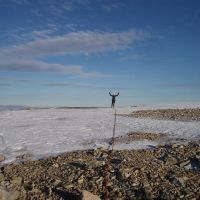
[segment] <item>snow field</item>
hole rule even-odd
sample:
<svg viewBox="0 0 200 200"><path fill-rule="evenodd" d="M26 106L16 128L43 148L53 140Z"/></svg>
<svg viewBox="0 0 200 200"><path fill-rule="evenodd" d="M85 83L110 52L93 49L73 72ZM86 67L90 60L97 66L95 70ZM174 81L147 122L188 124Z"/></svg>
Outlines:
<svg viewBox="0 0 200 200"><path fill-rule="evenodd" d="M0 112L0 153L3 153L7 158L5 162L10 162L15 160L16 156L23 154L29 153L33 154L36 158L68 151L79 150L100 147L108 148L108 139L112 138L112 133L114 118L114 110L110 108L99 108L97 109L52 109L30 110L8 111L4 111ZM141 119L117 116L116 132L116 136L122 135L131 132L140 132L163 133L169 134L170 137L187 139L188 140L195 140L200 138L200 122L185 122L162 120ZM142 140L144 141L136 141L130 144L119 144L115 146L115 149L136 149L145 148L152 144L154 146L158 144L153 141ZM116 113L127 114L135 110L142 109L140 108L127 107L125 108L118 108Z"/></svg>

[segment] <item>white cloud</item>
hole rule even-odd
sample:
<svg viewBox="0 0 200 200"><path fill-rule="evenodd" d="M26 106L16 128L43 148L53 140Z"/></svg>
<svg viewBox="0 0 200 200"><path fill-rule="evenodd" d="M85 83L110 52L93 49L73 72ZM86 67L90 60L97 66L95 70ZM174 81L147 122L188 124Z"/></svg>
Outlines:
<svg viewBox="0 0 200 200"><path fill-rule="evenodd" d="M48 83L42 84L43 86L58 87L74 87L89 88L96 88L96 85L89 84L77 83L68 83L57 82L53 83Z"/></svg>
<svg viewBox="0 0 200 200"><path fill-rule="evenodd" d="M65 66L61 64L50 64L38 61L30 60L25 60L19 61L21 60L14 60L16 61L6 62L0 63L0 70L15 71L21 71L26 72L24 71L31 72L59 72L64 73L62 72L71 73L81 73L82 71L82 67L80 66Z"/></svg>
<svg viewBox="0 0 200 200"><path fill-rule="evenodd" d="M14 61L0 63L0 70L3 71L9 71L28 72L53 72L58 73L71 74L80 76L95 77L100 77L104 76L104 74L97 72L86 72L84 71L82 66L78 65L69 65L55 64L51 64L39 61L33 60L12 60Z"/></svg>
<svg viewBox="0 0 200 200"><path fill-rule="evenodd" d="M15 71L42 72L56 72L72 74L80 76L91 76L96 77L101 76L105 76L104 74L97 72L85 72L82 66L57 64L51 64L39 61L38 62L38 58L61 55L86 55L123 50L130 47L134 42L138 42L144 40L147 34L141 31L132 30L121 32L105 32L85 31L71 32L65 35L55 37L48 35L52 32L49 30L42 30L38 31L32 31L31 34L36 36L36 40L29 42L23 42L25 43L1 49L0 52L0 70Z"/></svg>
<svg viewBox="0 0 200 200"><path fill-rule="evenodd" d="M31 79L26 79L18 78L10 76L0 76L0 81L5 81L14 82L12 81L16 82L14 81L19 82L29 82L33 80Z"/></svg>
<svg viewBox="0 0 200 200"><path fill-rule="evenodd" d="M86 88L95 89L110 90L132 90L136 88L120 87L114 87L116 88L110 87L105 87L92 84L77 83L73 83L59 82L53 82L51 83L46 83L42 84L43 86L56 87L73 87Z"/></svg>
<svg viewBox="0 0 200 200"><path fill-rule="evenodd" d="M20 31L16 32L18 31L14 31L10 33L9 34L9 35L19 42L23 43L37 40L44 39L51 37L54 33L56 31L49 29L40 29L38 30L34 30L27 33L26 32L25 34L23 29L20 33Z"/></svg>
<svg viewBox="0 0 200 200"><path fill-rule="evenodd" d="M72 32L62 36L52 37L51 38L39 39L22 45L18 45L9 48L5 48L0 51L0 55L3 55L8 57L23 58L28 58L44 56L73 54L75 55L79 54L88 55L88 54L101 53L111 51L116 51L125 49L129 47L132 43L143 40L147 34L141 31L129 30L130 31L118 32L114 33L108 32L98 32L86 31Z"/></svg>
<svg viewBox="0 0 200 200"><path fill-rule="evenodd" d="M52 16L57 18L68 19L68 18L66 15L67 12L71 12L75 10L76 8L80 8L81 5L79 4L74 0L59 0L55 1L49 0L40 0L37 2L39 6L36 8L32 8L32 10L30 10L31 13L38 17L40 17L44 16L44 10L45 8L45 12L48 13L49 16Z"/></svg>
<svg viewBox="0 0 200 200"><path fill-rule="evenodd" d="M79 9L83 9L89 12L95 10L97 6L98 7L103 9L104 11L109 12L113 10L119 9L126 6L123 2L117 1L112 2L106 1L105 2L100 0L59 0L55 1L51 0L38 0L37 3L38 7L37 8L33 6L29 11L34 15L37 17L41 17L44 16L44 11L50 15L48 16L52 16L64 19L68 19L68 18L65 14L68 12L75 12ZM11 3L11 5L20 6L25 6L29 4L31 5L33 3L32 0L9 0L7 1ZM94 8L94 4L96 5Z"/></svg>

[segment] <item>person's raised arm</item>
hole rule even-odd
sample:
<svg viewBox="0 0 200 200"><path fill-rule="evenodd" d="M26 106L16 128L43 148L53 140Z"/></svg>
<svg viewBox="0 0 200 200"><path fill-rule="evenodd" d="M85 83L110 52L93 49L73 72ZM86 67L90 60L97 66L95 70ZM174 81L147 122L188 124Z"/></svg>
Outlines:
<svg viewBox="0 0 200 200"><path fill-rule="evenodd" d="M111 92L109 92L109 95L112 96Z"/></svg>
<svg viewBox="0 0 200 200"><path fill-rule="evenodd" d="M114 96L117 96L119 95L119 93L118 91L117 95Z"/></svg>

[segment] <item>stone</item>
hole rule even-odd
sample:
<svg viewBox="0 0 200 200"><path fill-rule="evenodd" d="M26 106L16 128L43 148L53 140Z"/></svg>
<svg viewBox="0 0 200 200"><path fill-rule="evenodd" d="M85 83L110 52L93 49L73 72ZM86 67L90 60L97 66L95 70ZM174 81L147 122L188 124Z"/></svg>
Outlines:
<svg viewBox="0 0 200 200"><path fill-rule="evenodd" d="M24 154L16 156L16 159L22 161L28 161L33 160L33 155L30 153L26 153L28 154Z"/></svg>
<svg viewBox="0 0 200 200"><path fill-rule="evenodd" d="M69 189L74 187L74 185L72 184L68 184L70 185L63 186L67 189Z"/></svg>
<svg viewBox="0 0 200 200"><path fill-rule="evenodd" d="M95 183L99 184L101 181L102 183L103 177L101 177L95 181L97 182Z"/></svg>
<svg viewBox="0 0 200 200"><path fill-rule="evenodd" d="M5 160L5 156L2 154L0 154L0 162L4 161Z"/></svg>
<svg viewBox="0 0 200 200"><path fill-rule="evenodd" d="M56 168L58 168L60 166L56 163L55 162L52 166Z"/></svg>
<svg viewBox="0 0 200 200"><path fill-rule="evenodd" d="M124 174L125 178L129 178L131 175L131 173L129 172L125 172Z"/></svg>
<svg viewBox="0 0 200 200"><path fill-rule="evenodd" d="M168 157L166 161L166 163L171 164L172 165L177 164L177 159L173 157Z"/></svg>
<svg viewBox="0 0 200 200"><path fill-rule="evenodd" d="M152 193L152 189L150 184L146 179L143 184L146 197L148 198L146 199L153 199L154 197Z"/></svg>
<svg viewBox="0 0 200 200"><path fill-rule="evenodd" d="M200 160L196 155L195 157L191 157L190 159L190 163L193 170L199 170L200 168Z"/></svg>
<svg viewBox="0 0 200 200"><path fill-rule="evenodd" d="M4 180L4 176L1 172L0 175L0 182Z"/></svg>
<svg viewBox="0 0 200 200"><path fill-rule="evenodd" d="M135 187L139 185L138 183L133 183L132 186Z"/></svg>
<svg viewBox="0 0 200 200"><path fill-rule="evenodd" d="M12 190L7 190L6 188L0 187L0 199L3 200L14 200L18 199L18 198L20 194L18 191Z"/></svg>
<svg viewBox="0 0 200 200"><path fill-rule="evenodd" d="M190 160L186 160L188 161L181 162L179 165L180 167L184 167L190 164Z"/></svg>
<svg viewBox="0 0 200 200"><path fill-rule="evenodd" d="M47 185L44 190L44 191L47 196L51 196L52 192L52 188L51 187L47 187Z"/></svg>
<svg viewBox="0 0 200 200"><path fill-rule="evenodd" d="M93 194L85 190L83 190L82 193L82 200L100 200L99 196Z"/></svg>
<svg viewBox="0 0 200 200"><path fill-rule="evenodd" d="M181 185L181 186L185 187L185 178L183 177L184 178L181 177L177 178L177 179Z"/></svg>
<svg viewBox="0 0 200 200"><path fill-rule="evenodd" d="M37 188L34 188L30 191L33 193L40 193L41 191L41 190Z"/></svg>
<svg viewBox="0 0 200 200"><path fill-rule="evenodd" d="M166 162L168 155L167 153L163 152L158 158L158 160L162 160L160 161Z"/></svg>
<svg viewBox="0 0 200 200"><path fill-rule="evenodd" d="M62 183L62 181L58 179L54 181L53 185L56 186Z"/></svg>
<svg viewBox="0 0 200 200"><path fill-rule="evenodd" d="M21 185L23 181L23 178L21 177L14 176L11 181L11 183L17 185Z"/></svg>
<svg viewBox="0 0 200 200"><path fill-rule="evenodd" d="M85 181L84 180L83 178L79 178L78 181L79 184L81 184Z"/></svg>
<svg viewBox="0 0 200 200"><path fill-rule="evenodd" d="M175 143L173 145L172 143L172 148L177 148L179 145Z"/></svg>

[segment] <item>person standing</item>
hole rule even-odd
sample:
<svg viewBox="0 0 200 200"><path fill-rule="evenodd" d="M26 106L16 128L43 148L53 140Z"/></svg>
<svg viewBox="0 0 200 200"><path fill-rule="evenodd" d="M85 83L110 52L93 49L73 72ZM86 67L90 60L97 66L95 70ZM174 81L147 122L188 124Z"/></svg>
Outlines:
<svg viewBox="0 0 200 200"><path fill-rule="evenodd" d="M109 93L112 98L111 108L114 108L115 104L116 98L119 94L119 92L116 94L111 94L111 92L109 92Z"/></svg>

